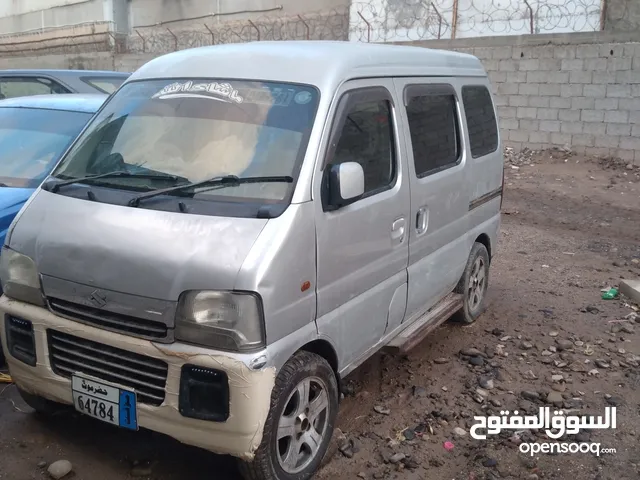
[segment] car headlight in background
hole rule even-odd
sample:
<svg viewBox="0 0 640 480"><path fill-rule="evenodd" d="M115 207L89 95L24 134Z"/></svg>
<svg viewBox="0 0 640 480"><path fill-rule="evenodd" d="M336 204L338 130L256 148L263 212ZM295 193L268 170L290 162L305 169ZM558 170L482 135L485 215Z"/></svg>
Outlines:
<svg viewBox="0 0 640 480"><path fill-rule="evenodd" d="M255 350L265 345L265 336L262 304L258 295L252 293L213 291L189 291L183 293L180 297L176 319L175 338L193 344L226 350L239 351L248 351Z"/></svg>
<svg viewBox="0 0 640 480"><path fill-rule="evenodd" d="M11 298L40 306L45 306L41 288L39 276L35 262L29 257L19 253L4 246L0 255L0 279L2 283L3 293Z"/></svg>

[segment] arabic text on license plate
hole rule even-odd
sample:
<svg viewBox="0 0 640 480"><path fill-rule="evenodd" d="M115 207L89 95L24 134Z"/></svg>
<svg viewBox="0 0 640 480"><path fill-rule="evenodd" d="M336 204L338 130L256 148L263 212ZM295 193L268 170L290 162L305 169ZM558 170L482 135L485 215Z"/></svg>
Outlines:
<svg viewBox="0 0 640 480"><path fill-rule="evenodd" d="M74 406L80 412L103 421L126 429L137 430L137 400L135 392L78 375L72 375L72 390Z"/></svg>

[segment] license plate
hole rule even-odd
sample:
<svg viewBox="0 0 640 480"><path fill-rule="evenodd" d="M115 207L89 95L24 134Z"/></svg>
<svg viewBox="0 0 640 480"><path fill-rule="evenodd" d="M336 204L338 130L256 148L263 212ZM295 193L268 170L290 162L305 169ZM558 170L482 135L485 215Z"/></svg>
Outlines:
<svg viewBox="0 0 640 480"><path fill-rule="evenodd" d="M75 409L80 412L107 423L131 430L137 430L137 397L134 391L126 389L81 375L75 373L72 377L72 392Z"/></svg>

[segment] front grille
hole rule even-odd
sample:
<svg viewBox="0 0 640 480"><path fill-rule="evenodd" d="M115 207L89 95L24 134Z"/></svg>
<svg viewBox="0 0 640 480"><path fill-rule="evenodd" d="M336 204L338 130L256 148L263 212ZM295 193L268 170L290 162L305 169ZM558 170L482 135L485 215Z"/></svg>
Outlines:
<svg viewBox="0 0 640 480"><path fill-rule="evenodd" d="M53 312L66 317L101 328L117 332L144 338L157 339L166 338L168 329L166 325L162 323L117 313L107 311L55 298L49 297L48 302L50 307Z"/></svg>
<svg viewBox="0 0 640 480"><path fill-rule="evenodd" d="M11 316L7 316L5 320L6 322L6 337L9 353L15 358L31 366L36 366L37 361L33 325L30 321Z"/></svg>
<svg viewBox="0 0 640 480"><path fill-rule="evenodd" d="M69 378L75 373L82 373L135 390L140 402L156 406L161 405L164 400L168 366L166 362L78 337L51 330L47 330L51 368L58 375Z"/></svg>

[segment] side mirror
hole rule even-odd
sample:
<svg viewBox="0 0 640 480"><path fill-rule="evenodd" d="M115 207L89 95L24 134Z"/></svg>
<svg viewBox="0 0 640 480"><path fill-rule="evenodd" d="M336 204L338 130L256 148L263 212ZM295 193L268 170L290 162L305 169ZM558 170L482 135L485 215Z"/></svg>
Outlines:
<svg viewBox="0 0 640 480"><path fill-rule="evenodd" d="M334 208L338 208L352 203L360 198L364 193L364 172L362 166L356 162L347 162L330 166L329 175L329 205Z"/></svg>

